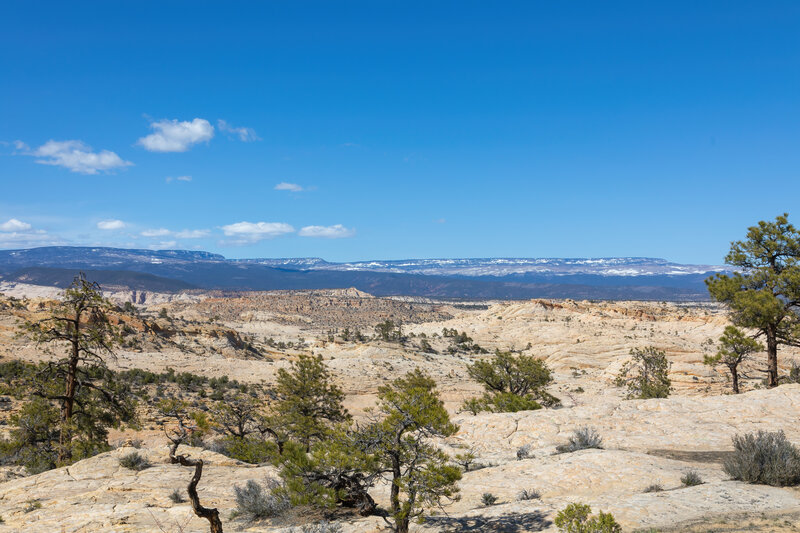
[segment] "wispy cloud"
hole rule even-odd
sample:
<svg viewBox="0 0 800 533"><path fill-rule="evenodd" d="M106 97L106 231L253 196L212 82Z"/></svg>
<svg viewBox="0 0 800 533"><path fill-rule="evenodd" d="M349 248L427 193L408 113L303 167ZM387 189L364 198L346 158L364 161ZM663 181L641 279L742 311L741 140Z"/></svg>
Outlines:
<svg viewBox="0 0 800 533"><path fill-rule="evenodd" d="M201 229L197 230L185 230L177 232L174 235L179 238L184 239L195 239L207 237L210 233L209 230Z"/></svg>
<svg viewBox="0 0 800 533"><path fill-rule="evenodd" d="M32 228L31 224L24 222L14 218L10 218L7 222L0 224L0 231L9 232L22 231L26 231Z"/></svg>
<svg viewBox="0 0 800 533"><path fill-rule="evenodd" d="M301 228L298 235L305 237L330 238L328 239L351 237L355 235L355 230L351 228L347 228L340 224L329 226L316 226L314 225Z"/></svg>
<svg viewBox="0 0 800 533"><path fill-rule="evenodd" d="M187 182L191 182L193 177L186 175L183 176L179 176L175 177L170 176L166 178L166 182L169 183L173 181Z"/></svg>
<svg viewBox="0 0 800 533"><path fill-rule="evenodd" d="M155 237L159 237L169 235L171 234L170 230L163 228L153 229L145 230L140 233L141 236L150 238Z"/></svg>
<svg viewBox="0 0 800 533"><path fill-rule="evenodd" d="M30 147L25 143L24 142L19 140L14 140L13 144L16 150L25 152L30 151Z"/></svg>
<svg viewBox="0 0 800 533"><path fill-rule="evenodd" d="M223 233L228 237L234 237L227 243L232 244L246 244L253 243L291 233L295 231L294 227L286 223L272 222L261 222L253 223L244 221L224 226L222 226Z"/></svg>
<svg viewBox="0 0 800 533"><path fill-rule="evenodd" d="M298 184L285 182L282 182L277 184L274 188L275 190L284 191L297 192L301 192L305 190L302 186Z"/></svg>
<svg viewBox="0 0 800 533"><path fill-rule="evenodd" d="M65 243L62 238L48 234L45 230L39 229L34 229L31 224L13 218L4 223L0 224L0 248L23 248L61 244Z"/></svg>
<svg viewBox="0 0 800 533"><path fill-rule="evenodd" d="M126 227L126 224L120 220L112 219L110 220L104 220L97 223L97 228L103 230L118 230Z"/></svg>
<svg viewBox="0 0 800 533"><path fill-rule="evenodd" d="M147 150L154 152L185 152L195 144L213 139L214 133L214 128L207 119L196 118L191 121L165 120L151 122L150 126L154 133L141 138L136 142Z"/></svg>
<svg viewBox="0 0 800 533"><path fill-rule="evenodd" d="M150 229L140 232L140 235L146 238L172 236L182 239L196 239L206 237L210 234L209 230L203 229L199 229L193 230L185 229L181 231L172 231L165 228L160 228L156 229Z"/></svg>
<svg viewBox="0 0 800 533"><path fill-rule="evenodd" d="M250 142L260 140L254 129L246 127L235 127L227 123L225 120L219 119L217 125L220 131L230 134L237 137L244 142Z"/></svg>
<svg viewBox="0 0 800 533"><path fill-rule="evenodd" d="M40 164L64 167L73 172L93 175L102 172L107 172L133 165L131 161L125 161L115 153L107 150L96 152L89 146L78 140L57 141L51 140L34 150L30 150L26 144L21 141L15 141L15 147L20 150L19 155L26 155L40 158L35 161Z"/></svg>

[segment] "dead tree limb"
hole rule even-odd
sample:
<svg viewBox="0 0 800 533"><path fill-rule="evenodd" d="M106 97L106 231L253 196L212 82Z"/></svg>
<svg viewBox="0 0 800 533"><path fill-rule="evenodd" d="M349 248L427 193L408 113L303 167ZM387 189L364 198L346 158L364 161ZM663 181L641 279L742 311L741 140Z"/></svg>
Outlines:
<svg viewBox="0 0 800 533"><path fill-rule="evenodd" d="M178 464L195 468L194 474L191 479L187 487L187 491L194 512L198 517L203 518L209 521L211 533L223 533L223 529L218 509L214 508L206 508L200 502L199 496L197 492L197 486L201 478L204 463L202 459L191 459L187 456L177 454L177 449L187 438L188 432L180 416L176 416L179 427L167 436L172 443L169 454L170 464Z"/></svg>

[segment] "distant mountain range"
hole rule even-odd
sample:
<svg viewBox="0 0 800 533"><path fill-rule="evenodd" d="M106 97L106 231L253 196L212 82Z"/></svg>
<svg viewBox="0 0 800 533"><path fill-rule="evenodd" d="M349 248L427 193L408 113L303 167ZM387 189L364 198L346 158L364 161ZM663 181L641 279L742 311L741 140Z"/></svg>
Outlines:
<svg viewBox="0 0 800 533"><path fill-rule="evenodd" d="M164 292L192 289L253 290L309 289L354 287L379 296L396 295L465 299L510 299L543 298L696 300L708 299L703 280L714 273L724 271L724 267L709 265L686 265L653 258L540 258L421 259L335 263L316 258L257 259L230 259L208 252L177 250L160 251L95 247L43 247L29 249L0 251L0 278L4 280L51 286L66 286L77 271L90 271L101 284L115 287Z"/></svg>

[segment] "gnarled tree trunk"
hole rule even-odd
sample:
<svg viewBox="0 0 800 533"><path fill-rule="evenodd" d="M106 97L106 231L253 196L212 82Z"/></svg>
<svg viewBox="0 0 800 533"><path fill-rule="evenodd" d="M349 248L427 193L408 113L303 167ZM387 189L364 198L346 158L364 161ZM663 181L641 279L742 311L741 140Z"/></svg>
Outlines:
<svg viewBox="0 0 800 533"><path fill-rule="evenodd" d="M207 519L210 524L210 533L223 533L223 529L221 521L219 517L219 511L215 508L205 508L200 502L197 490L197 486L202 476L203 462L201 459L190 459L183 455L175 455L179 444L174 442L170 449L170 462L173 464L179 464L183 466L192 466L196 469L188 485L187 490L192 506L194 513L199 517Z"/></svg>

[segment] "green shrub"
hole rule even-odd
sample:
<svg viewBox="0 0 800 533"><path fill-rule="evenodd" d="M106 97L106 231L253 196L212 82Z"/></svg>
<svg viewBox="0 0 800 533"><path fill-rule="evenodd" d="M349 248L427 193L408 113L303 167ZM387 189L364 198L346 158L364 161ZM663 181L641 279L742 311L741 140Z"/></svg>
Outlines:
<svg viewBox="0 0 800 533"><path fill-rule="evenodd" d="M536 499L540 499L541 495L539 491L535 489L523 489L517 496L517 501L524 501Z"/></svg>
<svg viewBox="0 0 800 533"><path fill-rule="evenodd" d="M290 500L277 482L269 479L264 486L252 480L248 480L244 487L234 486L236 505L233 515L251 521L279 516L287 511L291 506Z"/></svg>
<svg viewBox="0 0 800 533"><path fill-rule="evenodd" d="M668 376L670 365L663 350L659 350L652 345L643 349L635 348L630 351L631 359L624 364L615 382L616 386L626 387L628 391L627 398L634 399L667 398L671 390L671 382Z"/></svg>
<svg viewBox="0 0 800 533"><path fill-rule="evenodd" d="M151 465L145 457L138 452L134 451L120 457L119 462L120 465L125 468L136 471L140 471L149 468Z"/></svg>
<svg viewBox="0 0 800 533"><path fill-rule="evenodd" d="M555 524L561 533L621 533L622 529L611 514L602 512L595 516L590 516L591 512L590 506L578 503L574 503L569 505L558 513L555 519Z"/></svg>
<svg viewBox="0 0 800 533"><path fill-rule="evenodd" d="M9 438L0 440L0 464L15 464L24 466L28 474L36 474L55 468L58 464L58 429L60 422L59 413L53 405L41 398L34 398L23 406L20 412L11 416L11 423L14 428L10 431Z"/></svg>
<svg viewBox="0 0 800 533"><path fill-rule="evenodd" d="M25 501L25 506L23 509L23 513L29 513L42 508L42 504L39 500L35 499L30 499Z"/></svg>
<svg viewBox="0 0 800 533"><path fill-rule="evenodd" d="M172 502L177 504L185 502L185 500L180 490L176 489L170 493L169 498Z"/></svg>
<svg viewBox="0 0 800 533"><path fill-rule="evenodd" d="M496 504L498 500L498 498L494 495L490 493L483 493L481 499L482 504L485 506L491 506Z"/></svg>
<svg viewBox="0 0 800 533"><path fill-rule="evenodd" d="M482 411L497 412L513 412L539 409L560 404L559 400L545 391L546 386L552 382L551 372L543 361L524 355L515 356L510 352L502 352L497 350L491 359L478 361L466 368L470 377L482 384L486 391L482 397L465 401L463 410L476 414Z"/></svg>
<svg viewBox="0 0 800 533"><path fill-rule="evenodd" d="M558 453L568 453L591 448L602 449L602 439L593 428L583 427L574 431L567 444L557 446L556 449Z"/></svg>
<svg viewBox="0 0 800 533"><path fill-rule="evenodd" d="M733 437L734 453L723 465L724 471L734 479L750 483L777 486L791 486L800 484L800 450L787 440L783 432L768 432L760 431L756 434L737 435Z"/></svg>
<svg viewBox="0 0 800 533"><path fill-rule="evenodd" d="M251 464L258 464L270 462L278 456L278 446L274 442L263 439L260 435L248 435L247 437L241 438L229 435L215 442L214 450L231 458Z"/></svg>
<svg viewBox="0 0 800 533"><path fill-rule="evenodd" d="M701 477L697 471L693 470L688 470L681 478L681 483L686 487L696 486L704 483Z"/></svg>
<svg viewBox="0 0 800 533"><path fill-rule="evenodd" d="M516 453L517 460L521 460L529 458L531 454L531 448L532 448L530 444L526 444L520 447L519 447Z"/></svg>

